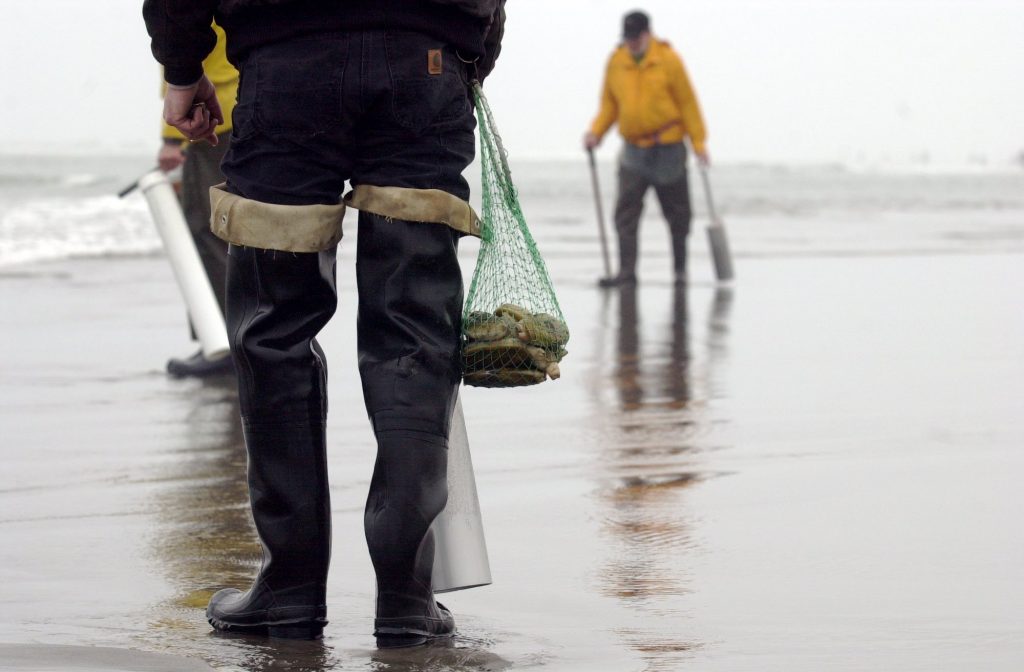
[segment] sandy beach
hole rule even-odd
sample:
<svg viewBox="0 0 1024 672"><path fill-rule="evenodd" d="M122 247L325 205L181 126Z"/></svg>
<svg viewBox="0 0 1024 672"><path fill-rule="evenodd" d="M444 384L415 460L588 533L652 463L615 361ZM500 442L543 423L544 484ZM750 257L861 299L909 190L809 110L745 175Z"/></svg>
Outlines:
<svg viewBox="0 0 1024 672"><path fill-rule="evenodd" d="M652 255L635 293L595 289L596 257L549 262L573 333L561 380L519 390L465 389L463 395L495 584L446 596L461 633L450 645L403 652L377 652L372 637L373 578L362 534L362 510L375 450L355 371L353 236L343 243L339 269L340 309L321 339L330 361L329 449L334 525L328 628L323 642L283 642L212 635L202 613L210 593L223 585L245 586L258 561L242 477L245 462L232 383L169 379L161 370L166 357L187 349L181 303L169 267L161 256L70 260L0 269L0 346L5 353L0 380L0 422L5 468L0 475L0 646L0 669L164 669L151 660L120 667L110 648L179 657L180 669L287 670L1018 670L1024 662L1024 537L1019 533L1024 467L1024 254L1008 253L739 257L736 287L715 288L706 256L697 246L688 290L669 285L665 257ZM59 653L79 667L45 667Z"/></svg>

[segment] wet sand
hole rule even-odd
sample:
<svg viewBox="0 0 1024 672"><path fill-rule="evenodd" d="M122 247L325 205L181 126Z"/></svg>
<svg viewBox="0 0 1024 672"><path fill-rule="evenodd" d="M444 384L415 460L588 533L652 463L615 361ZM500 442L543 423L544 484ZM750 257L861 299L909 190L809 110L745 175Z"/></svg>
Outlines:
<svg viewBox="0 0 1024 672"><path fill-rule="evenodd" d="M232 385L168 379L161 370L167 356L189 353L180 301L167 264L162 258L81 260L0 271L0 434L5 467L0 474L0 645L2 669L47 669L43 663L73 647L84 669L152 669L105 662L111 648L174 656L221 670L958 670L1018 670L1024 666L1024 543L1019 516L1024 504L1024 256L1018 254L739 258L737 287L717 290L708 280L707 259L696 253L690 289L675 292L661 263L647 264L637 292L601 292L592 286L599 260L559 261L553 276L573 332L561 380L522 390L465 390L463 396L495 584L445 596L461 630L454 643L422 650L380 653L372 647L373 576L362 535L362 509L373 461L373 443L355 370L354 289L350 249L341 256L339 312L321 338L331 365L329 451L335 529L327 630L324 642L272 642L211 634L201 611L210 593L223 585L245 586L258 561L242 477L245 463Z"/></svg>

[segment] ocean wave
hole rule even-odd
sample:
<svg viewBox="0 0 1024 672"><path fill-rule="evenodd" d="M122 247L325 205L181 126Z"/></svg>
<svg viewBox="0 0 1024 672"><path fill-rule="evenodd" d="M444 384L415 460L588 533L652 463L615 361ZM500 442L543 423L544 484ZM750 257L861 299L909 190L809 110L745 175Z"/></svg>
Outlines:
<svg viewBox="0 0 1024 672"><path fill-rule="evenodd" d="M767 164L722 164L711 171L718 212L734 234L731 241L738 255L809 253L833 250L861 251L882 249L875 243L884 240L884 250L998 251L1021 250L1024 227L1024 171L1001 173L983 171L946 173L935 169L931 174L857 171L839 165L791 166ZM122 200L112 196L146 166L148 158L95 157L74 159L0 157L0 267L75 257L111 257L157 253L163 248L142 196L136 193ZM514 176L523 210L544 252L556 258L589 250L597 243L596 212L590 172L585 160L567 162L516 162ZM665 249L665 229L654 193L648 195L644 230L644 255ZM610 162L598 163L607 233L613 235L616 166ZM708 215L698 171L689 172L695 230ZM466 170L474 205L480 210L479 163ZM357 219L350 214L345 226L350 235Z"/></svg>
<svg viewBox="0 0 1024 672"><path fill-rule="evenodd" d="M80 199L54 198L23 203L4 213L0 219L0 267L73 257L114 256L150 253L160 249L161 243L142 197L122 199L110 195Z"/></svg>
<svg viewBox="0 0 1024 672"><path fill-rule="evenodd" d="M62 176L60 184L65 187L80 187L91 186L100 183L102 179L99 175L88 173L80 173Z"/></svg>

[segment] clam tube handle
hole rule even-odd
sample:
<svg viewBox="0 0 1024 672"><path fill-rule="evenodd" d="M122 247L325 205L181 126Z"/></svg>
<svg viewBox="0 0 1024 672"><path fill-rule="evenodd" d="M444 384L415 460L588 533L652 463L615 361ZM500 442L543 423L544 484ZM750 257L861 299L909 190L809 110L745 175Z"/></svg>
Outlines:
<svg viewBox="0 0 1024 672"><path fill-rule="evenodd" d="M215 359L226 355L230 351L225 322L212 287L201 261L172 185L165 174L159 170L154 170L140 178L138 186L145 198L162 241L204 355L210 359Z"/></svg>

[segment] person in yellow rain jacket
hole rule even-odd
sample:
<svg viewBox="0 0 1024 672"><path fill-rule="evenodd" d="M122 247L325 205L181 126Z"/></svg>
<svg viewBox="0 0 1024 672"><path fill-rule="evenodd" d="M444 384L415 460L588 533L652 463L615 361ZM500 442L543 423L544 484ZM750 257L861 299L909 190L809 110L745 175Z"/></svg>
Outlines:
<svg viewBox="0 0 1024 672"><path fill-rule="evenodd" d="M636 10L626 15L623 21L623 43L614 51L607 64L599 112L584 137L584 146L589 151L597 146L607 131L616 123L625 142L619 159L618 188L615 216L620 262L618 275L600 281L603 286L635 284L638 249L637 234L645 195L649 187L654 187L671 234L676 283L686 283L687 238L690 226L691 212L686 166L687 152L685 142L687 138L700 162L708 164L705 127L697 98L681 59L668 42L652 37L649 16Z"/></svg>
<svg viewBox="0 0 1024 672"><path fill-rule="evenodd" d="M214 23L217 41L213 50L203 62L204 71L215 86L217 98L224 116L224 122L215 129L219 142L216 146L206 143L186 143L186 139L178 130L164 122L162 135L163 142L158 154L158 166L166 173L182 166L182 207L202 262L222 311L225 307L227 244L211 232L209 188L224 181L220 165L229 145L232 114L236 99L240 73L227 61L225 32ZM167 362L167 372L176 377L202 377L232 373L233 369L230 356L208 361L200 350L188 358L173 358Z"/></svg>

